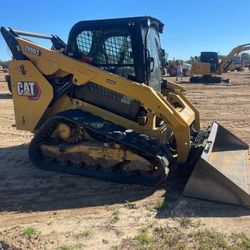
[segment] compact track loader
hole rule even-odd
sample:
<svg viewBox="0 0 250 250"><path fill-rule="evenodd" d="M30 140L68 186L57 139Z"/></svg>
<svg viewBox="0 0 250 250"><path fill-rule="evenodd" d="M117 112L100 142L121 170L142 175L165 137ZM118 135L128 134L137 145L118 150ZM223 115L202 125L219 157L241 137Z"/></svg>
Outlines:
<svg viewBox="0 0 250 250"><path fill-rule="evenodd" d="M172 82L164 81L161 77L161 50L159 36L163 29L163 24L157 19L150 17L136 17L106 20L86 21L77 23L71 30L66 44L57 36L32 33L2 27L1 32L13 55L13 59L9 64L10 79L12 87L16 124L17 129L31 131L34 135L29 147L29 156L34 165L43 169L87 176L117 182L150 185L158 185L166 179L169 170L175 163L194 168L184 190L184 195L246 206L250 206L249 185L247 179L248 163L248 146L221 126L215 122L206 130L200 130L199 112L186 98L182 87ZM53 48L47 49L23 37L26 36L50 39Z"/></svg>

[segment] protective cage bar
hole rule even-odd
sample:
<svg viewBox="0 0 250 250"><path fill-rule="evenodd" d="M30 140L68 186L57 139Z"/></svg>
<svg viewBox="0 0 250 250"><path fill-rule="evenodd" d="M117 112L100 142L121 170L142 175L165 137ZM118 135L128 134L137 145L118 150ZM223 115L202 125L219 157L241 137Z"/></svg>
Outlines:
<svg viewBox="0 0 250 250"><path fill-rule="evenodd" d="M53 36L51 35L42 34L30 32L26 31L16 30L8 28L7 30L10 31L12 30L13 31L17 34L19 35L33 37L45 39L49 39L49 40L53 38Z"/></svg>

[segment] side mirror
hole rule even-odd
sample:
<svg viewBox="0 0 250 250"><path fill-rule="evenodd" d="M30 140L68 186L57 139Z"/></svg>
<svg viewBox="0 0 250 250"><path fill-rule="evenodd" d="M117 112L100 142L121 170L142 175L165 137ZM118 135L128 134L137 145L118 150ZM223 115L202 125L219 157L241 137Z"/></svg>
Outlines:
<svg viewBox="0 0 250 250"><path fill-rule="evenodd" d="M165 50L166 49L160 49L162 57L165 58L166 55Z"/></svg>
<svg viewBox="0 0 250 250"><path fill-rule="evenodd" d="M131 51L129 51L129 57L132 58L133 58L133 52Z"/></svg>
<svg viewBox="0 0 250 250"><path fill-rule="evenodd" d="M154 60L154 58L153 57L149 57L148 61L150 73L151 72L155 71L154 70L155 65Z"/></svg>

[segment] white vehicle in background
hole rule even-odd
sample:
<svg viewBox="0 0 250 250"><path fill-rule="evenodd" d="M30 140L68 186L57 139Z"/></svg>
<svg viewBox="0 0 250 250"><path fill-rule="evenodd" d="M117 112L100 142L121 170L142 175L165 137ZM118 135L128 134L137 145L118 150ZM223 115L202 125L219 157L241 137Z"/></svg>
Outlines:
<svg viewBox="0 0 250 250"><path fill-rule="evenodd" d="M168 64L167 68L167 72L171 77L175 77L177 74L177 66L179 61L180 63L180 60L175 60L177 61L169 61ZM192 65L184 62L182 62L183 76L190 76L191 74L190 70L191 66Z"/></svg>
<svg viewBox="0 0 250 250"><path fill-rule="evenodd" d="M191 68L191 64L185 63L184 62L182 67L183 69L183 75L186 76L190 76L191 74L190 70Z"/></svg>

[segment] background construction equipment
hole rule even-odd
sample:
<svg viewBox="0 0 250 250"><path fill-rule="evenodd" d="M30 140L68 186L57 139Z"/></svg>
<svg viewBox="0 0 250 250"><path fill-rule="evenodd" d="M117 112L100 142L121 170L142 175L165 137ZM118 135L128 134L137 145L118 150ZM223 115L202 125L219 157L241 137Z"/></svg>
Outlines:
<svg viewBox="0 0 250 250"><path fill-rule="evenodd" d="M248 50L250 50L250 43L246 44L244 44L236 47L232 49L230 53L226 56L225 56L220 59L217 52L201 52L200 59L200 61L197 61L193 62L191 68L191 72L193 76L190 78L190 82L211 83L219 83L223 81L223 79L220 75L224 72L227 72L232 62L232 58L237 55L241 52ZM199 76L194 76L197 75Z"/></svg>

